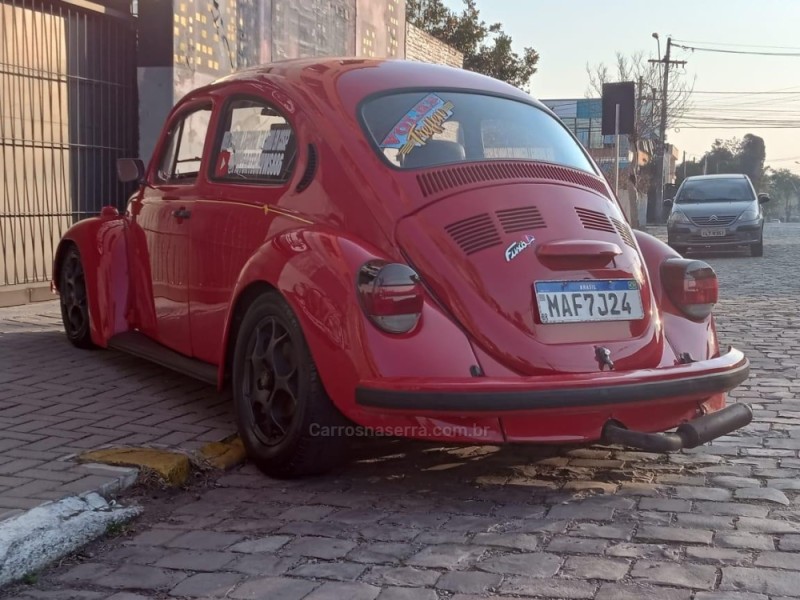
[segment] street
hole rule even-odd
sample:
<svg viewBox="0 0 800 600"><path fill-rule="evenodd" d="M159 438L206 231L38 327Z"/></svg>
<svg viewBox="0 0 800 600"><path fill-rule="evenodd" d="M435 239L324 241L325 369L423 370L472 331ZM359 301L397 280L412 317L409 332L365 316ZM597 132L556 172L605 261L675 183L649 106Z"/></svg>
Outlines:
<svg viewBox="0 0 800 600"><path fill-rule="evenodd" d="M752 362L751 378L731 396L754 406L755 421L741 432L692 451L667 456L597 446L574 448L518 447L449 447L398 440L360 440L354 462L330 476L293 481L271 480L248 464L210 480L207 485L176 494L139 494L146 513L127 530L94 544L81 554L0 593L3 598L52 599L207 597L243 599L464 600L498 597L613 600L761 600L800 597L800 341L800 224L767 224L764 258L735 255L703 256L719 273L721 301L716 311L721 344L740 347ZM49 413L62 423L65 447L38 449L60 455L111 442L150 443L192 448L230 432L230 415L211 388L114 352L81 353L62 339L51 303L46 310L36 306L0 311L0 356L45 356L52 362L52 371L42 378L45 360L34 360L27 375L18 366L0 387L0 401L10 402L10 389L42 401L60 385L70 388L56 395L103 410L114 403L119 422L63 425L73 419L67 411ZM25 426L0 407L0 427L21 437ZM4 457L8 438L0 437L0 467L20 459L20 444ZM134 427L123 415L134 406L154 416ZM57 497L59 493L41 483L42 494L30 493L31 503ZM42 471L27 475L22 467L14 474L36 489ZM114 440L99 439L103 428L125 432ZM2 489L0 507L17 508ZM81 367L80 372L59 364L62 360Z"/></svg>

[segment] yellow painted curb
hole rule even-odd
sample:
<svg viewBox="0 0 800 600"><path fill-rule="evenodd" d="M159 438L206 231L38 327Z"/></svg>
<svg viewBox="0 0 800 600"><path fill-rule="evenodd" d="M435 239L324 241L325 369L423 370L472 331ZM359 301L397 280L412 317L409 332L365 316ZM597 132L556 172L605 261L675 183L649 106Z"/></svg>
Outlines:
<svg viewBox="0 0 800 600"><path fill-rule="evenodd" d="M216 469L227 470L242 463L245 459L246 453L240 438L237 436L233 436L220 442L212 442L207 444L200 449L198 453L201 459L209 466Z"/></svg>
<svg viewBox="0 0 800 600"><path fill-rule="evenodd" d="M123 466L143 468L154 472L165 482L172 486L181 486L188 480L191 469L189 457L183 454L167 450L147 448L110 448L85 452L78 457L79 462L92 462Z"/></svg>

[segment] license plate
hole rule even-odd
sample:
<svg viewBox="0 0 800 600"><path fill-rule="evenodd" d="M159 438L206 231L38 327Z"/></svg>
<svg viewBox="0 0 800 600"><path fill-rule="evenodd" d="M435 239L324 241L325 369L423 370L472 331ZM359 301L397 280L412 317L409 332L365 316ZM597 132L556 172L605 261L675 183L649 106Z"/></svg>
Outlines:
<svg viewBox="0 0 800 600"><path fill-rule="evenodd" d="M621 279L617 280L549 281L540 281L533 284L542 323L548 324L559 323L638 320L644 317L641 295L638 283L634 280Z"/></svg>
<svg viewBox="0 0 800 600"><path fill-rule="evenodd" d="M701 229L700 233L702 237L724 237L726 234L726 230L723 228L713 228L709 229Z"/></svg>

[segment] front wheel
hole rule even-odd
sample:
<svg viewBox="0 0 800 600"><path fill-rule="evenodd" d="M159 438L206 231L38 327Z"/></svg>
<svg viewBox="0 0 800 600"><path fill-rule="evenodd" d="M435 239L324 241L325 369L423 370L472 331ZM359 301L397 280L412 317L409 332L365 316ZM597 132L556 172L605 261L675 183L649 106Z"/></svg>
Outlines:
<svg viewBox="0 0 800 600"><path fill-rule="evenodd" d="M233 391L238 429L250 459L264 472L272 477L289 478L325 473L346 460L347 440L345 433L348 423L326 394L297 318L284 299L276 292L270 292L258 298L249 308L239 330L234 356L233 375Z"/></svg>
<svg viewBox="0 0 800 600"><path fill-rule="evenodd" d="M756 257L762 257L764 252L763 247L763 238L757 243L751 244L750 248L751 252L751 256Z"/></svg>
<svg viewBox="0 0 800 600"><path fill-rule="evenodd" d="M86 349L94 347L91 339L90 326L86 286L84 272L79 252L75 246L71 246L67 251L61 264L59 278L59 298L63 325L68 340L76 347Z"/></svg>

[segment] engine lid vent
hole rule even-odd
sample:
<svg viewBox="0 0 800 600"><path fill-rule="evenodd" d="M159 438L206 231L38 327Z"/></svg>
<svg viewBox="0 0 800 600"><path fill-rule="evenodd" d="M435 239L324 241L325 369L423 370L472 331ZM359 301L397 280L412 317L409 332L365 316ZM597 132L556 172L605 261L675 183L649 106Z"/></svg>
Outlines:
<svg viewBox="0 0 800 600"><path fill-rule="evenodd" d="M505 233L513 233L546 227L544 220L538 208L533 206L522 207L509 209L499 210L495 213Z"/></svg>
<svg viewBox="0 0 800 600"><path fill-rule="evenodd" d="M452 189L481 182L508 180L552 180L565 182L591 189L609 198L606 186L600 179L588 173L555 165L525 161L488 161L479 163L449 165L417 174L417 181L422 193L426 197Z"/></svg>
<svg viewBox="0 0 800 600"><path fill-rule="evenodd" d="M616 229L609 219L609 217L604 213L583 208L576 207L576 211L584 227L588 229L613 233L617 233Z"/></svg>
<svg viewBox="0 0 800 600"><path fill-rule="evenodd" d="M496 245L502 241L489 213L484 213L446 225L445 229L466 254L469 255Z"/></svg>
<svg viewBox="0 0 800 600"><path fill-rule="evenodd" d="M625 223L613 217L610 217L618 233L624 242L632 248L636 248L635 241L631 228Z"/></svg>

